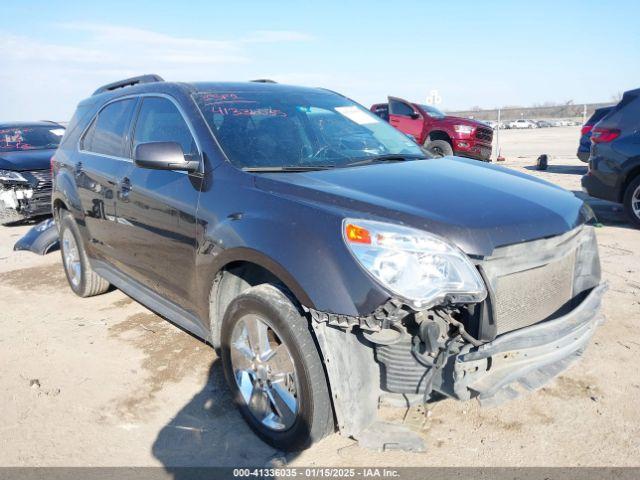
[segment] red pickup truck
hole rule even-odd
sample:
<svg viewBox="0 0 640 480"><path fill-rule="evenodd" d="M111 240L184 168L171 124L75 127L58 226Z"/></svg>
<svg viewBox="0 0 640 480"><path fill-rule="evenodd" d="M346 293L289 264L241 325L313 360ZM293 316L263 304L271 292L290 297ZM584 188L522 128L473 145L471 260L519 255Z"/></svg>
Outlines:
<svg viewBox="0 0 640 480"><path fill-rule="evenodd" d="M493 131L491 127L478 121L446 115L434 107L410 102L396 97L388 97L388 103L374 104L370 110L388 122L397 129L413 138L435 156L457 155L485 161L490 161L492 146Z"/></svg>

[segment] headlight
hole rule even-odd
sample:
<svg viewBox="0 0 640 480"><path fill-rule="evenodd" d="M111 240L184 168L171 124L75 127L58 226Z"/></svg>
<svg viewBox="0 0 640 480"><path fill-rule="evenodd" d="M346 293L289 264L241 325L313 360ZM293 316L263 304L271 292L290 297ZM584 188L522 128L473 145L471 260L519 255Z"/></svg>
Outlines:
<svg viewBox="0 0 640 480"><path fill-rule="evenodd" d="M483 280L477 269L463 252L443 239L423 231L397 225L373 221L356 219L344 219L343 224L343 239L358 262L384 287L406 301L415 308L427 308L447 300L453 303L475 303L485 300L487 293Z"/></svg>
<svg viewBox="0 0 640 480"><path fill-rule="evenodd" d="M0 170L0 181L13 182L21 182L28 183L28 181L19 173L14 171L4 170Z"/></svg>
<svg viewBox="0 0 640 480"><path fill-rule="evenodd" d="M462 134L470 134L474 131L474 127L467 125L454 125L454 129L457 133Z"/></svg>

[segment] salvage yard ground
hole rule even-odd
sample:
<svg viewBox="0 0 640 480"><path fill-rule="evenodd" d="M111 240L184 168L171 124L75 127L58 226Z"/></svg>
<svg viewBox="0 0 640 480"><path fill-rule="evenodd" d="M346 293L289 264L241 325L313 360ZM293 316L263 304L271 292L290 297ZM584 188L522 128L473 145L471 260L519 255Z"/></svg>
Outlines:
<svg viewBox="0 0 640 480"><path fill-rule="evenodd" d="M640 367L640 231L630 228L617 206L589 198L603 225L597 232L604 277L610 284L603 308L608 321L601 326L582 360L541 390L499 407L482 409L474 402L464 403L447 400L431 405L421 429L427 444L426 453L374 452L362 449L352 440L334 434L304 453L286 456L257 440L233 407L214 350L163 320L117 290L89 299L79 299L68 288L57 252L43 257L11 250L14 243L29 227L0 227L0 466L258 465L345 466L640 466ZM575 127L500 132L506 167L532 174L577 192L586 166L575 157L579 130ZM539 153L550 154L550 169L540 173L532 167ZM397 409L390 413L401 420L403 412Z"/></svg>

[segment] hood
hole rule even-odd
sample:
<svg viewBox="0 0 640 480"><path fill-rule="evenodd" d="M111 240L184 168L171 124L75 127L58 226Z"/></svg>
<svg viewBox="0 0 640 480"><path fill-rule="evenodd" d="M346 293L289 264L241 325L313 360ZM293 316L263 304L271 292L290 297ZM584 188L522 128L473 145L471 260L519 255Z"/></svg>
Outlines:
<svg viewBox="0 0 640 480"><path fill-rule="evenodd" d="M467 125L471 126L476 127L492 128L486 124L482 122L475 120L461 117L451 116L447 116L441 120L451 125Z"/></svg>
<svg viewBox="0 0 640 480"><path fill-rule="evenodd" d="M56 150L54 149L45 149L43 150L27 150L11 152L0 152L0 169L18 171L41 170L50 169L50 160Z"/></svg>
<svg viewBox="0 0 640 480"><path fill-rule="evenodd" d="M469 255L487 256L497 247L563 234L588 220L588 211L581 200L568 191L542 180L501 167L456 157L380 164L358 167L299 173L256 174L256 187L300 201L315 203L340 215L369 218L407 225L437 234L450 240Z"/></svg>

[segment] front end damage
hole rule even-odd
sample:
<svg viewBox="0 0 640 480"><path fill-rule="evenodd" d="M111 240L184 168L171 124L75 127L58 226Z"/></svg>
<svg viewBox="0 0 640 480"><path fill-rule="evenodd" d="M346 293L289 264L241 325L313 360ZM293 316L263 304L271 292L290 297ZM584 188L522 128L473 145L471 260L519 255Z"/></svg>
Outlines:
<svg viewBox="0 0 640 480"><path fill-rule="evenodd" d="M28 172L9 172L13 175L0 178L0 224L6 224L21 221L34 217L51 213L51 173L47 170L37 170Z"/></svg>
<svg viewBox="0 0 640 480"><path fill-rule="evenodd" d="M381 450L387 449L422 450L425 446L420 436L405 426L382 421L377 413L382 405L410 406L434 400L438 395L463 400L476 398L484 405L494 405L528 391L539 388L562 371L583 353L596 328L603 320L599 307L607 285L600 284L600 269L595 234L592 227L582 226L560 236L499 248L489 257L476 260L476 265L487 285L488 296L482 303L465 305L445 303L420 312L393 298L367 317L350 317L311 310L312 324L325 362L340 432L357 439L363 446Z"/></svg>

